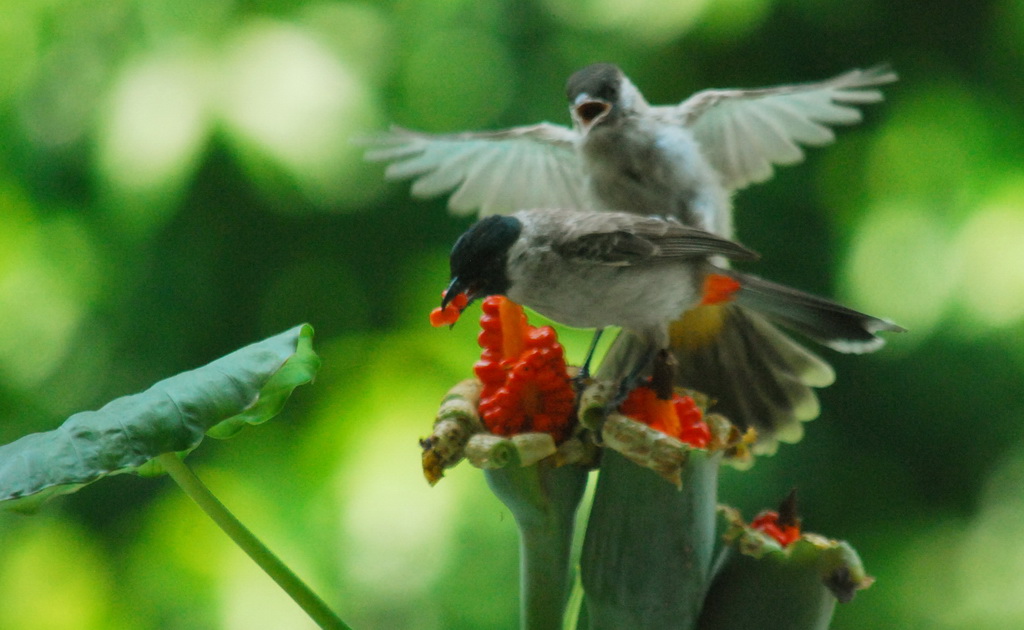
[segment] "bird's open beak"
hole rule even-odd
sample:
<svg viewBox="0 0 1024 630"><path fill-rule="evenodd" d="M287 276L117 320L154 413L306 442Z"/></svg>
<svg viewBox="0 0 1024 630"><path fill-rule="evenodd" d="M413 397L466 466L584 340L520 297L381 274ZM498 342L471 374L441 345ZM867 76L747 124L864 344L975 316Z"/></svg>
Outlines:
<svg viewBox="0 0 1024 630"><path fill-rule="evenodd" d="M590 97L587 93L582 93L577 96L571 108L571 114L574 120L582 132L586 132L595 125L608 116L612 108L612 104L608 101L602 99Z"/></svg>

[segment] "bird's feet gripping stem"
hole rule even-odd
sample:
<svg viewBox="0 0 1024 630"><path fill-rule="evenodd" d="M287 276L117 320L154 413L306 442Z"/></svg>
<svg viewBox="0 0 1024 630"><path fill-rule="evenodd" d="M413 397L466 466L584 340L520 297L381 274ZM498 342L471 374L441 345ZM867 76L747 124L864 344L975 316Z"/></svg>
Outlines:
<svg viewBox="0 0 1024 630"><path fill-rule="evenodd" d="M595 331L591 341L584 361L577 374L573 378L573 385L578 394L582 392L590 382L590 367L600 339L602 335L604 328L597 328Z"/></svg>

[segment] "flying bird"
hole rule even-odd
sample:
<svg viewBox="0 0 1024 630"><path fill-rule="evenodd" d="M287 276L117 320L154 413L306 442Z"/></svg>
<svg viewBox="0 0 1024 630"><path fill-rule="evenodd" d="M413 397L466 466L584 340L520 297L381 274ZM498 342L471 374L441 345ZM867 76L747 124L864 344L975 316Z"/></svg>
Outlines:
<svg viewBox="0 0 1024 630"><path fill-rule="evenodd" d="M836 137L830 126L854 124L862 119L858 106L883 100L877 87L898 79L886 66L850 71L823 81L756 89L711 89L698 92L675 105L652 106L616 65L602 63L584 67L569 78L566 88L573 128L546 122L500 130L433 135L396 127L370 141L376 146L367 152L367 160L392 162L385 171L388 179L413 179L412 194L425 199L450 193L449 206L454 213L487 215L527 208L600 209L675 216L687 224L732 237L731 196L735 191L771 177L774 165L795 164L804 158L803 146L829 145Z"/></svg>

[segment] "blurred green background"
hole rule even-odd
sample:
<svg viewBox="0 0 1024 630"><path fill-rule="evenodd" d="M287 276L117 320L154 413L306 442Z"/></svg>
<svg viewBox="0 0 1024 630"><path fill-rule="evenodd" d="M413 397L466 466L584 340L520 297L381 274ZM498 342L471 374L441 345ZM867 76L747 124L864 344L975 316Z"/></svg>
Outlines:
<svg viewBox="0 0 1024 630"><path fill-rule="evenodd" d="M489 495L479 471L461 465L433 490L420 476L417 438L428 433L436 405L449 386L468 375L477 352L474 325L432 330L426 318L447 278L446 250L470 220L448 216L443 201L410 201L406 184L385 184L380 164L365 164L351 139L397 123L435 132L549 121L569 124L563 84L570 72L596 60L618 62L653 103L674 102L701 88L768 85L825 78L850 68L890 62L902 76L858 127L840 130L838 143L737 196L739 239L764 254L759 273L896 320L910 329L875 356L828 356L840 375L803 440L743 473L725 470L721 496L750 516L798 486L806 528L852 541L878 583L837 612L834 628L1024 628L1024 331L1024 4L1019 0L914 3L828 0L403 0L372 2L185 0L0 0L0 443L56 426L67 417L307 320L315 326L324 365L315 385L298 390L282 416L227 443L206 442L190 459L217 494L357 628L511 628L516 615L516 539L511 516ZM57 500L32 517L0 513L0 629L270 629L311 627L294 606L167 480L125 475ZM570 359L580 360L588 335L567 331Z"/></svg>

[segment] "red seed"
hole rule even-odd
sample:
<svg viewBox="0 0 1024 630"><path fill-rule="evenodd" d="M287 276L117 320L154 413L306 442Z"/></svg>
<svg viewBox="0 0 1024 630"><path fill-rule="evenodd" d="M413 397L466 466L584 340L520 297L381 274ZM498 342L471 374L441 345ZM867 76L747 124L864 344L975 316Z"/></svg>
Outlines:
<svg viewBox="0 0 1024 630"><path fill-rule="evenodd" d="M533 329L527 335L527 345L532 347L545 346L551 347L557 336L551 327L545 327Z"/></svg>
<svg viewBox="0 0 1024 630"><path fill-rule="evenodd" d="M492 350L497 349L500 351L502 338L500 331L494 331L484 329L478 335L477 340L480 347Z"/></svg>
<svg viewBox="0 0 1024 630"><path fill-rule="evenodd" d="M710 431L706 424L701 423L700 425L696 425L682 430L680 437L682 441L696 448L707 448L711 438Z"/></svg>
<svg viewBox="0 0 1024 630"><path fill-rule="evenodd" d="M501 327L501 322L499 318L487 316L481 317L480 322L481 327L485 330L492 331L500 331Z"/></svg>
<svg viewBox="0 0 1024 630"><path fill-rule="evenodd" d="M451 304L443 309L439 307L432 310L429 317L431 325L435 327L439 327L456 323L461 313L459 309Z"/></svg>
<svg viewBox="0 0 1024 630"><path fill-rule="evenodd" d="M800 538L801 534L799 526L795 525L779 526L778 522L779 516L777 512L771 510L767 510L760 513L751 523L751 528L761 531L773 538L783 546L787 546Z"/></svg>
<svg viewBox="0 0 1024 630"><path fill-rule="evenodd" d="M483 312L489 315L497 316L499 312L501 301L499 296L490 296L484 300L481 306Z"/></svg>

